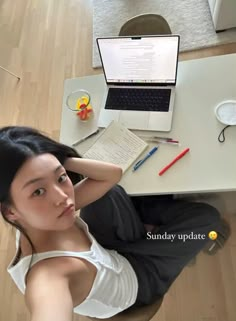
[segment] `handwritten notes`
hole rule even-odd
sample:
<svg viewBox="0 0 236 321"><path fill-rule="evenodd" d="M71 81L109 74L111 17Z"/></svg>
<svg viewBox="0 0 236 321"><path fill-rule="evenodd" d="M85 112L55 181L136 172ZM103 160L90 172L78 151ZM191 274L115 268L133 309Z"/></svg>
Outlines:
<svg viewBox="0 0 236 321"><path fill-rule="evenodd" d="M120 166L124 172L128 169L133 162L138 158L143 151L147 148L148 144L118 122L113 121L98 138L95 142L83 156L85 158L93 159L112 163Z"/></svg>

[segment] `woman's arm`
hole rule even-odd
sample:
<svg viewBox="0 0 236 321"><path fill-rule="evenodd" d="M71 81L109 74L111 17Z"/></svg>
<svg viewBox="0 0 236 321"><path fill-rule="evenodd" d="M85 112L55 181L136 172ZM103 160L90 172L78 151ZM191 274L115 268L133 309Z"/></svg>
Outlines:
<svg viewBox="0 0 236 321"><path fill-rule="evenodd" d="M61 321L73 321L73 303L69 287L69 283L68 278L60 276L59 274L55 273L55 268L50 273L50 269L40 269L36 268L38 269L34 269L34 273L29 273L29 277L27 279L27 284L25 296L26 304L30 312L31 316L31 321L50 321L54 320Z"/></svg>
<svg viewBox="0 0 236 321"><path fill-rule="evenodd" d="M108 191L117 183L119 182L122 176L122 170L119 166L112 164L93 160L77 158L68 158L64 164L65 169L74 172L79 173L86 177L84 180L75 185L75 206L77 210L93 202L101 197Z"/></svg>

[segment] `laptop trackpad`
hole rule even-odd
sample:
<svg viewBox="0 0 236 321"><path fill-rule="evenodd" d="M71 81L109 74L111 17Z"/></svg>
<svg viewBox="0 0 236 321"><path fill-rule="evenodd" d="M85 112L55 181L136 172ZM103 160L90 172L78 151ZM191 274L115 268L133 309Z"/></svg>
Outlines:
<svg viewBox="0 0 236 321"><path fill-rule="evenodd" d="M121 111L120 113L119 122L124 126L131 129L139 129L144 130L148 128L149 118L150 116L150 112L134 111Z"/></svg>

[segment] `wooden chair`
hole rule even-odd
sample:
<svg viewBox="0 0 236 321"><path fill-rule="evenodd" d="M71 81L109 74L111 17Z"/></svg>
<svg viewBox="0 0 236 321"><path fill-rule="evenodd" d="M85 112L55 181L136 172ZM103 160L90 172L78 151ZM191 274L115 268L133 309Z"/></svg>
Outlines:
<svg viewBox="0 0 236 321"><path fill-rule="evenodd" d="M95 318L91 317L85 317L89 320L94 321L98 321L102 320L107 321L149 321L157 312L161 306L163 299L163 297L152 303L152 304L140 307L132 307L112 317L104 319Z"/></svg>
<svg viewBox="0 0 236 321"><path fill-rule="evenodd" d="M145 35L167 34L171 34L172 33L170 27L168 23L162 16L155 14L142 14L133 17L123 24L118 35L121 36Z"/></svg>

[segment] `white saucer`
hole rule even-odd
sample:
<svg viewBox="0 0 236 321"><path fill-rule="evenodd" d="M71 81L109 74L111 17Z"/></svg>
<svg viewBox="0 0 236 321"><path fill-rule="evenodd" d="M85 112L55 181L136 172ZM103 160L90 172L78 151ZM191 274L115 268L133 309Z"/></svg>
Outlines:
<svg viewBox="0 0 236 321"><path fill-rule="evenodd" d="M236 125L236 101L234 100L229 100L222 102L216 106L215 111L216 118L223 124L228 125Z"/></svg>

